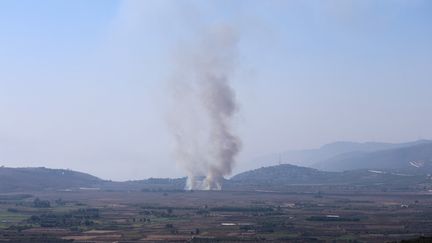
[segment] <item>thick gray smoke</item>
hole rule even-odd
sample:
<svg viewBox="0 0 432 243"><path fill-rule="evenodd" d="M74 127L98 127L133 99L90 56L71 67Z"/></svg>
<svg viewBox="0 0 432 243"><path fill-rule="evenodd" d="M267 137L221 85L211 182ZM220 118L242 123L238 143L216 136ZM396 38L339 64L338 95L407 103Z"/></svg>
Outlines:
<svg viewBox="0 0 432 243"><path fill-rule="evenodd" d="M234 92L230 84L235 65L237 48L237 37L234 31L228 27L220 27L210 31L200 41L182 49L177 62L178 69L175 73L172 82L174 93L174 106L172 124L176 140L176 157L178 161L186 170L188 174L188 180L186 189L201 190L220 190L225 176L230 174L241 145L239 138L232 131L233 118L238 109Z"/></svg>

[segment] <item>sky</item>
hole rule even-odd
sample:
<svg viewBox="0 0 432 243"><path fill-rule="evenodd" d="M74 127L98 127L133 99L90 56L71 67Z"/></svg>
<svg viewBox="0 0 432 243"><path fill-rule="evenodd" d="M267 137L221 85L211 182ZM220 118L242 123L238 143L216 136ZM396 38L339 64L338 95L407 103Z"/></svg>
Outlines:
<svg viewBox="0 0 432 243"><path fill-rule="evenodd" d="M231 81L240 107L234 121L234 127L243 144L233 172L237 172L265 165L267 161L253 162L256 157L293 149L317 148L326 143L337 141L367 141L400 142L432 138L432 44L432 2L425 0L287 0L210 1L162 0L42 0L4 0L0 5L0 165L16 167L39 166L54 168L66 168L90 173L105 179L118 180L185 176L184 171L173 156L174 139L167 125L170 108L169 81L175 68L175 59L183 45L192 46L205 31L219 25L227 25L236 30L239 39L235 72Z"/></svg>

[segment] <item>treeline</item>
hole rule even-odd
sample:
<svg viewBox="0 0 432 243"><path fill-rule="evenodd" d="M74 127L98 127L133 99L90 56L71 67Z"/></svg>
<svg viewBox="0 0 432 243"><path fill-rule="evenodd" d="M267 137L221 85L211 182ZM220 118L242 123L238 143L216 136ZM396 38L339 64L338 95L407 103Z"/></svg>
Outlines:
<svg viewBox="0 0 432 243"><path fill-rule="evenodd" d="M306 219L306 220L311 221L346 221L354 221L352 222L360 221L360 219L358 218L340 217L336 217L320 216L311 216L307 218Z"/></svg>
<svg viewBox="0 0 432 243"><path fill-rule="evenodd" d="M271 207L235 207L227 206L223 206L221 207L217 207L209 208L209 211L214 211L219 212L223 211L224 212L255 212L253 213L262 212L271 212L275 210Z"/></svg>
<svg viewBox="0 0 432 243"><path fill-rule="evenodd" d="M67 213L46 213L39 215L33 215L28 219L28 223L40 225L42 227L64 227L85 226L89 226L94 224L94 219L98 219L100 215L99 214L99 210L95 208L89 208L85 209L81 209Z"/></svg>

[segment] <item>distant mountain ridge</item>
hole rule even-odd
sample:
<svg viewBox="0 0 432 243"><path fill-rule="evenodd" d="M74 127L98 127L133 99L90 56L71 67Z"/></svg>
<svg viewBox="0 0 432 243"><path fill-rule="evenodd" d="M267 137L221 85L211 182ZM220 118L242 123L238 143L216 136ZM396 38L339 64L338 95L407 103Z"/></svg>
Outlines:
<svg viewBox="0 0 432 243"><path fill-rule="evenodd" d="M287 151L276 154L272 154L256 158L252 163L257 167L272 164L284 163L285 164L290 164L313 167L319 163L330 159L336 156L343 154L355 152L372 152L382 150L406 147L413 146L421 144L432 143L432 140L426 140L422 139L417 141L402 143L393 143L371 142L366 142L362 143L356 142L341 141L327 144L316 149L294 150Z"/></svg>
<svg viewBox="0 0 432 243"><path fill-rule="evenodd" d="M281 190L290 185L398 185L402 186L426 183L426 185L432 184L432 141L426 140L420 140L415 142L399 144L339 142L325 145L311 153L323 157L342 151L350 151L335 155L314 165L314 168L285 164L263 167L237 174L229 180L225 180L222 187L233 190L264 188L268 189L277 188ZM0 193L7 192L24 192L48 190L52 191L65 190L85 190L89 189L112 190L184 190L186 178L167 179L155 178L123 182L107 181L85 173L60 169L50 169L42 167L36 168L16 168L0 167ZM360 151L353 149L363 149Z"/></svg>
<svg viewBox="0 0 432 243"><path fill-rule="evenodd" d="M223 182L223 187L227 190L255 190L259 189L272 190L284 190L288 186L296 186L307 185L311 186L330 185L361 185L365 186L382 185L399 185L404 187L411 185L419 185L425 182L432 182L430 175L406 174L400 174L389 171L361 170L355 170L340 172L331 172L321 171L316 169L286 164L271 166L261 168L241 173ZM93 190L124 191L177 191L185 189L186 178L167 179L159 178L151 178L146 180L119 182L102 180L98 178L84 173L67 170L62 170L42 168L8 168L2 167L0 170L0 193L11 192L59 191ZM421 163L415 165L420 166Z"/></svg>
<svg viewBox="0 0 432 243"><path fill-rule="evenodd" d="M327 160L316 163L313 167L328 171L340 171L360 169L378 169L391 170L412 173L432 173L432 142L427 143L420 143L415 145L390 149L386 149L372 152L354 152L341 154Z"/></svg>

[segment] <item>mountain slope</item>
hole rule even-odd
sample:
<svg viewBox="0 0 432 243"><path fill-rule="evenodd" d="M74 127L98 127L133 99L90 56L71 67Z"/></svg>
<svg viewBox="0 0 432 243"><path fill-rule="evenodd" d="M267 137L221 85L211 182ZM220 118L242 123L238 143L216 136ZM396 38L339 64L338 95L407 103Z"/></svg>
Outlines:
<svg viewBox="0 0 432 243"><path fill-rule="evenodd" d="M431 143L431 140L420 140L416 141L403 143L391 143L369 142L362 143L352 142L336 142L324 145L317 149L297 150L286 151L279 154L273 154L260 157L251 162L256 167L265 163L267 166L270 162L275 164L279 162L304 166L311 166L322 161L328 160L338 155L347 153L358 152L375 152L375 151L391 149L414 146L421 144Z"/></svg>
<svg viewBox="0 0 432 243"><path fill-rule="evenodd" d="M409 173L432 173L432 143L426 143L407 147L370 152L363 152L347 153L339 155L325 161L320 162L313 167L329 171L339 171L361 169L376 169L391 170Z"/></svg>
<svg viewBox="0 0 432 243"><path fill-rule="evenodd" d="M103 180L88 174L69 170L57 169L50 169L41 167L37 168L16 168L0 167L0 192L13 191L49 190L54 190L75 188L84 187L91 187L99 184L103 182Z"/></svg>

